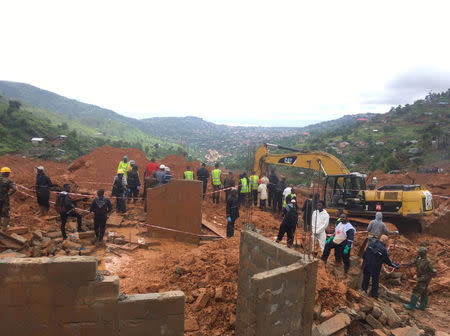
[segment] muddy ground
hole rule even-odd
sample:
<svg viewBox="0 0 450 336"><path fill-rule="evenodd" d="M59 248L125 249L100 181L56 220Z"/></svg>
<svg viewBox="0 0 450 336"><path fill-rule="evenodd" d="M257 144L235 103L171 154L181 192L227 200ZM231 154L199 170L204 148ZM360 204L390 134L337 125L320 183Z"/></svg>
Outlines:
<svg viewBox="0 0 450 336"><path fill-rule="evenodd" d="M104 247L89 246L91 253L100 257L100 268L120 277L121 291L126 294L156 292L179 289L186 293L186 317L187 335L234 335L235 310L239 249L239 234L244 222L250 220L263 235L272 239L276 236L281 218L267 211L262 211L255 207L250 211L241 211L241 217L236 224L237 231L234 238L203 242L197 246L165 239L158 241L149 237L143 228L135 224L146 219L140 202L129 207L121 228L108 227L108 231L136 242L140 240L150 244L148 248L139 248L133 251L120 251L120 256L106 251ZM118 163L125 154L136 161L142 173L146 160L145 156L140 150L105 147L83 157L71 164L39 161L7 155L0 158L0 165L10 167L13 171L11 178L19 185L32 189L34 184L36 166L43 165L55 184L71 183L75 192L94 195L96 188L103 187L109 195L113 177ZM446 239L423 233L411 233L390 239L390 255L395 262L406 263L415 255L418 246L426 245L438 273L430 285L430 307L427 311L410 313L418 323L446 332L450 323L449 309L449 245ZM355 304L347 293L345 282L336 272L320 263L316 292L316 302L325 310L334 311L343 307L351 307ZM47 232L50 228L59 229L59 224L52 208L48 217L39 217L36 200L22 193L11 197L11 226L28 226L31 232L37 228ZM414 183L425 183L434 195L449 195L449 175L441 175L437 177L432 174L419 174ZM393 283L385 273L381 281L388 289L408 296L415 283L413 270L403 266L401 282ZM220 204L213 204L209 196L203 203L202 211L207 220L225 229L225 213L224 194ZM427 219L430 225L450 225L448 221L442 221L448 214L448 199L438 198L434 215ZM170 166L177 177L181 177L187 162L183 157L173 156L159 162ZM387 175L377 172L378 180L386 183L410 183L404 175ZM206 290L210 295L210 301L203 307L196 306L194 302L199 293ZM306 251L305 235L300 227L297 231L296 241L300 252ZM353 252L357 251L366 236L358 233ZM79 197L79 206L84 207L90 202L88 198ZM33 192L21 187L20 191L32 196ZM189 163L196 170L201 163ZM92 215L86 215L85 222L90 223ZM357 230L365 230L360 225ZM57 253L74 253L61 251ZM56 194L52 194L53 201ZM300 205L302 200L299 194Z"/></svg>

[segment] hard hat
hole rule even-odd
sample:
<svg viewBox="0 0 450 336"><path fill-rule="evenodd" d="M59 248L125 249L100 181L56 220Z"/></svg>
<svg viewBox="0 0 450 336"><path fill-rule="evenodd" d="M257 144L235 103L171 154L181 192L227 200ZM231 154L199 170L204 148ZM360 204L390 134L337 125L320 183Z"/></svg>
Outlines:
<svg viewBox="0 0 450 336"><path fill-rule="evenodd" d="M38 170L44 170L44 167L43 166L39 166L35 168Z"/></svg>
<svg viewBox="0 0 450 336"><path fill-rule="evenodd" d="M170 168L169 167L165 167L165 170L168 172L170 172Z"/></svg>
<svg viewBox="0 0 450 336"><path fill-rule="evenodd" d="M135 163L135 161L133 160L131 160L129 161L130 165L134 165Z"/></svg>
<svg viewBox="0 0 450 336"><path fill-rule="evenodd" d="M128 156L126 154L123 158L127 160L128 160Z"/></svg>
<svg viewBox="0 0 450 336"><path fill-rule="evenodd" d="M64 191L61 191L60 194L64 196L69 194L67 193L69 192Z"/></svg>
<svg viewBox="0 0 450 336"><path fill-rule="evenodd" d="M8 167L2 167L0 171L2 173L11 173L11 169Z"/></svg>
<svg viewBox="0 0 450 336"><path fill-rule="evenodd" d="M124 171L122 169L118 169L117 174L124 174Z"/></svg>
<svg viewBox="0 0 450 336"><path fill-rule="evenodd" d="M161 164L159 167L159 169L165 169L166 168L164 164Z"/></svg>
<svg viewBox="0 0 450 336"><path fill-rule="evenodd" d="M291 203L296 203L296 201L297 200L293 199L292 198Z"/></svg>

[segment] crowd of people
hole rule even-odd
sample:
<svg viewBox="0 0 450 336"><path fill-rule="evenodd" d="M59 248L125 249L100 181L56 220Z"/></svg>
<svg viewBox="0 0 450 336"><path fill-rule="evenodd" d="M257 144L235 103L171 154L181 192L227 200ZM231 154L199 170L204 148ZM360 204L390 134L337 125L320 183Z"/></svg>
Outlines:
<svg viewBox="0 0 450 336"><path fill-rule="evenodd" d="M236 180L231 170L224 177L218 163L210 173L204 162L195 174L188 165L183 174L184 180L200 180L203 185L203 199L205 199L208 180L211 177L213 203L219 204L221 192L225 190L227 229L227 237L234 237L235 222L239 217L239 207L259 206L264 211L270 207L275 214L281 214L282 218L276 242L280 243L286 233L287 239L287 247L292 248L294 243L294 235L299 223L296 191L292 185L288 186L284 177L280 178L273 169L269 176L258 177L254 171L249 177L244 171ZM327 236L327 229L331 220L322 200L313 200L313 195L309 195L302 208L303 231L311 233L313 251L318 243L321 254L320 258L326 265L330 254L334 250L336 264L344 263L344 273L349 270L351 252L356 236L356 230L342 210L335 223L334 233ZM388 235L398 234L398 231L389 231L382 220L382 212L377 212L374 220L370 222L368 228L368 245L364 252L362 266L363 274L362 291L367 294L370 281L372 282L370 295L378 298L379 277L383 263L395 268L400 266L391 261L387 248L389 239ZM111 194L116 200L116 212L121 213L126 212L126 204L132 201L136 203L139 197L141 182L138 168L135 162L125 155L119 163L116 175L113 181ZM436 272L432 263L426 256L427 251L425 247L419 247L417 257L409 264L417 268L417 283L411 296L410 303L403 306L408 309L425 309L428 303L427 288ZM67 239L66 226L68 216L77 219L77 232L83 232L81 209L76 208L71 198L70 184L65 184L58 193L55 204L55 210L60 214L62 239ZM98 243L103 241L107 220L113 209L111 201L106 197L104 189L99 189L88 211L94 214L94 230ZM2 232L6 232L9 227L10 198L17 190L10 177L11 169L3 166L0 171L0 227ZM170 168L151 159L144 169L144 185L143 198L145 199L147 189L168 183L173 178ZM38 166L36 170L36 198L41 214L46 216L50 207L50 192L53 185L43 166Z"/></svg>

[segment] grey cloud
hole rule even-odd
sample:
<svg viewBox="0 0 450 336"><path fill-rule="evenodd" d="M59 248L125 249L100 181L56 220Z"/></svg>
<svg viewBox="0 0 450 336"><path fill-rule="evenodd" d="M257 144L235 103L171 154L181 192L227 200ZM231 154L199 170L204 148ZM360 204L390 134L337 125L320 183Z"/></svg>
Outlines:
<svg viewBox="0 0 450 336"><path fill-rule="evenodd" d="M434 68L416 68L400 74L391 80L387 82L383 91L375 93L368 93L361 95L361 104L383 104L394 105L410 103L419 98L423 97L429 92L440 92L445 91L450 88L450 72L447 70L441 70Z"/></svg>

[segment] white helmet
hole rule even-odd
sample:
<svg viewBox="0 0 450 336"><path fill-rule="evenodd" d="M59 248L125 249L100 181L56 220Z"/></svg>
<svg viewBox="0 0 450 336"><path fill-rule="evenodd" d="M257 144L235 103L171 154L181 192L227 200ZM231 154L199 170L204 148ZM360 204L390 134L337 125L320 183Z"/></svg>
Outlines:
<svg viewBox="0 0 450 336"><path fill-rule="evenodd" d="M170 168L169 167L165 167L165 171L170 172Z"/></svg>
<svg viewBox="0 0 450 336"><path fill-rule="evenodd" d="M159 167L159 169L165 169L166 168L164 164L161 164Z"/></svg>
<svg viewBox="0 0 450 336"><path fill-rule="evenodd" d="M135 161L133 160L131 160L129 161L130 165L135 165Z"/></svg>

